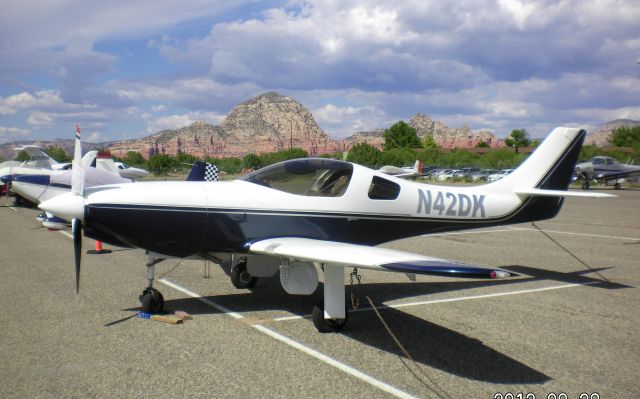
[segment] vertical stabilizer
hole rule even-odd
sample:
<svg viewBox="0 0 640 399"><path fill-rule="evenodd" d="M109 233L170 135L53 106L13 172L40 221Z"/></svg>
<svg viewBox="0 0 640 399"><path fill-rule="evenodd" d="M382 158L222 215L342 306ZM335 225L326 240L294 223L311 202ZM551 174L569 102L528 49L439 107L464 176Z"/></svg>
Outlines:
<svg viewBox="0 0 640 399"><path fill-rule="evenodd" d="M27 166L36 168L53 169L54 165L58 165L58 162L49 155L45 150L38 146L32 145L27 145L20 148L17 148L17 150L22 150L26 152L29 156L29 160L24 164Z"/></svg>
<svg viewBox="0 0 640 399"><path fill-rule="evenodd" d="M557 127L549 135L529 157L514 171L500 180L489 185L493 189L498 190L502 189L514 191L518 188L552 190L567 190L570 183L572 174L582 146L583 141L586 135L586 131L577 128Z"/></svg>

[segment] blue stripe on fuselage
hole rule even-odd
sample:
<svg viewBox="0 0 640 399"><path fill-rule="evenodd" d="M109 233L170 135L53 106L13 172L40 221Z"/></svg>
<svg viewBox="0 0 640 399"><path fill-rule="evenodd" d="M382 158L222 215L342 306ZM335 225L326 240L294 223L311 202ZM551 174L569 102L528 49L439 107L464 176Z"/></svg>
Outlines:
<svg viewBox="0 0 640 399"><path fill-rule="evenodd" d="M110 204L89 204L85 210L85 224L93 235L109 236L129 246L138 247L168 255L182 257L205 252L215 252L246 251L246 242L281 236L302 237L366 245L376 245L398 239L424 234L472 228L486 227L539 219L550 213L557 212L555 198L532 198L508 215L498 219L486 220L437 219L406 217L372 214L325 213L321 212L230 209L222 209Z"/></svg>

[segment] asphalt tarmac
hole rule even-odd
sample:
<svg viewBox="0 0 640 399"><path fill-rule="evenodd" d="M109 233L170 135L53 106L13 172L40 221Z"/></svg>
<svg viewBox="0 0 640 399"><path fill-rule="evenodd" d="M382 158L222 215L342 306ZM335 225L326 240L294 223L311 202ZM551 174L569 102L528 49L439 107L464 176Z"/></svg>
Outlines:
<svg viewBox="0 0 640 399"><path fill-rule="evenodd" d="M236 290L221 267L199 261L169 260L156 266L156 286L164 295L168 311L184 310L194 317L179 326L138 318L138 296L146 284L145 254L140 250L119 250L103 255L84 255L80 295L75 294L72 244L69 233L51 232L38 226L36 209L0 207L0 304L0 378L3 398L130 397L201 397L374 398L393 397L457 398L638 398L640 387L640 190L606 191L621 196L613 200L570 198L557 218L535 225L526 224L411 238L385 245L389 247L513 271L521 276L497 281L487 281L419 276L414 283L402 274L362 271L362 284L349 288L359 299L358 309L349 313L349 323L341 334L319 334L308 317L315 302L321 297L322 286L311 296L290 296L283 292L277 276L260 280L253 290ZM395 342L365 298L370 298L404 350ZM84 250L93 248L94 241L84 238Z"/></svg>

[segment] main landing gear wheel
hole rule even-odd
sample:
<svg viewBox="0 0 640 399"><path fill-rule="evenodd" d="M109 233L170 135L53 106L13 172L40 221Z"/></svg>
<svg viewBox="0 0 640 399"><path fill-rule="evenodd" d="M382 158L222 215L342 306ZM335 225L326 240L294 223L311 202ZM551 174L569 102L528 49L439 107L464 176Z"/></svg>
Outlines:
<svg viewBox="0 0 640 399"><path fill-rule="evenodd" d="M253 277L247 270L246 264L247 265L246 261L242 261L231 268L230 275L232 284L238 289L251 288L257 283L257 277Z"/></svg>
<svg viewBox="0 0 640 399"><path fill-rule="evenodd" d="M590 182L588 180L584 180L581 187L582 190L588 190L590 187Z"/></svg>
<svg viewBox="0 0 640 399"><path fill-rule="evenodd" d="M162 312L164 308L164 299L161 293L157 290L153 288L148 288L143 291L139 298L142 306L143 313L144 312L153 314Z"/></svg>
<svg viewBox="0 0 640 399"><path fill-rule="evenodd" d="M615 183L614 188L616 190L620 190L621 188L621 184L619 183Z"/></svg>
<svg viewBox="0 0 640 399"><path fill-rule="evenodd" d="M345 319L324 319L324 302L320 301L314 306L312 314L312 318L314 325L320 333L325 333L338 332L342 330L346 324L348 319L348 313L345 308Z"/></svg>

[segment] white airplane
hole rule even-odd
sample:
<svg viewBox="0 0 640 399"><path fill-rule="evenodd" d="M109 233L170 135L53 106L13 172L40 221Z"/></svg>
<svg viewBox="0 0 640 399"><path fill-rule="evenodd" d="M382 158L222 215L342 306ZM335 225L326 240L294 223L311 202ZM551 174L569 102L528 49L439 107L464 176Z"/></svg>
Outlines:
<svg viewBox="0 0 640 399"><path fill-rule="evenodd" d="M0 164L0 184L5 184L11 181L14 175L27 174L46 174L53 170L62 170L70 167L71 163L59 163L54 159L44 150L41 147L33 145L21 146L13 149L17 151L24 151L29 155L29 159L23 162L9 161Z"/></svg>
<svg viewBox="0 0 640 399"><path fill-rule="evenodd" d="M606 186L612 184L617 191L622 188L621 184L625 178L629 178L635 176L640 176L640 166L626 164L622 164L612 157L604 156L595 156L589 161L577 164L575 168L576 176L583 179L582 190L590 189L590 184L593 179L605 181Z"/></svg>
<svg viewBox="0 0 640 399"><path fill-rule="evenodd" d="M378 171L390 175L397 177L420 176L422 172L422 164L420 160L416 160L412 167L398 167L391 165L386 165L381 167Z"/></svg>
<svg viewBox="0 0 640 399"><path fill-rule="evenodd" d="M11 187L12 192L36 205L55 197L71 191L72 169L65 170L55 170L48 174L17 175L12 178ZM90 166L95 163L98 151L89 151L82 158L82 163L84 170L84 187L90 187L109 184L130 183L131 179L122 178L116 171L109 171ZM40 214L37 218L46 228L57 230L69 227L69 222L54 215L50 214Z"/></svg>
<svg viewBox="0 0 640 399"><path fill-rule="evenodd" d="M148 250L147 271L148 285L140 297L143 311L157 312L163 308L163 297L153 286L155 264L170 257L231 261L231 281L238 288L252 287L258 278L280 274L281 285L288 294L311 295L319 284L318 270L324 274L323 299L313 308L313 323L320 332L340 331L346 323L347 314L345 303L345 268L359 268L400 273L479 278L503 278L511 276L510 272L498 269L472 266L453 261L379 247L375 245L399 239L431 233L541 220L556 217L566 196L591 197L612 197L607 194L567 191L586 131L563 127L555 129L528 159L511 174L496 182L480 186L446 187L404 180L355 164L329 159L295 159L266 167L235 181L203 182L142 182L82 189L79 177L69 193L40 204L40 208L72 221L76 272L76 289L79 289L80 259L82 235L116 245Z"/></svg>
<svg viewBox="0 0 640 399"><path fill-rule="evenodd" d="M128 178L134 180L138 180L146 177L149 173L148 171L140 168L132 167L125 163L121 162L114 162L116 168L121 177Z"/></svg>

